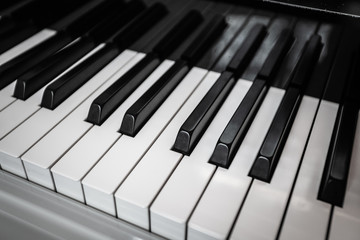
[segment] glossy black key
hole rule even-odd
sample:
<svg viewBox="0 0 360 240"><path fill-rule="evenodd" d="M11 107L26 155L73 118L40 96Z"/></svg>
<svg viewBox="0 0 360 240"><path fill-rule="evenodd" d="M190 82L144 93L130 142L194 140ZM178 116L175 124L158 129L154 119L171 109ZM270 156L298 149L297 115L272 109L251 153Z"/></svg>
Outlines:
<svg viewBox="0 0 360 240"><path fill-rule="evenodd" d="M155 54L150 53L127 72L96 98L92 103L90 107L87 119L88 122L98 125L101 125L115 110L133 91L139 85L146 79L149 75L160 63L160 61Z"/></svg>
<svg viewBox="0 0 360 240"><path fill-rule="evenodd" d="M172 53L184 40L187 37L203 22L203 18L199 11L192 10L181 19L158 43L154 47L153 52L157 53L161 59L164 59Z"/></svg>
<svg viewBox="0 0 360 240"><path fill-rule="evenodd" d="M207 49L212 45L215 39L219 37L224 30L226 28L227 24L224 17L220 15L215 15L211 20L182 55L181 58L187 62L189 66L193 66L202 56Z"/></svg>
<svg viewBox="0 0 360 240"><path fill-rule="evenodd" d="M243 72L251 60L267 33L266 28L264 25L260 24L256 24L251 30L249 34L241 46L237 51L233 58L227 67L228 72L229 71L234 72L236 78L240 77Z"/></svg>
<svg viewBox="0 0 360 240"><path fill-rule="evenodd" d="M162 59L168 55L178 47L200 23L202 19L201 15L195 11L188 14L171 30L164 36L154 48L152 53L150 53L105 91L100 96L95 99L90 108L87 121L98 125L102 124L121 103L131 94L133 90L137 88L160 63ZM181 75L180 73L171 72L166 76L175 80ZM177 70L181 72L178 67L174 67L173 71ZM158 98L154 98L153 101L159 100ZM152 89L148 94L153 93ZM150 106L155 106L153 102ZM165 97L168 94L164 94Z"/></svg>
<svg viewBox="0 0 360 240"><path fill-rule="evenodd" d="M177 60L174 66L171 67L160 79L131 106L125 114L120 130L121 133L131 136L135 136L136 134L162 103L170 94L173 90L180 82L189 70L192 64L195 64L197 59L200 59L212 44L218 36L216 33L222 32L221 28L226 26L219 18L219 16L215 16L205 27L203 30L184 52L192 51L193 57L189 58L182 56L184 58L190 60L190 62L188 62L183 59ZM195 48L193 44L201 42L204 46ZM217 23L217 27L213 25Z"/></svg>
<svg viewBox="0 0 360 240"><path fill-rule="evenodd" d="M120 132L127 135L131 136L135 136L137 133L143 126L161 104L170 94L183 78L185 76L189 69L186 62L182 60L178 60L170 69L139 98L126 112L122 121Z"/></svg>
<svg viewBox="0 0 360 240"><path fill-rule="evenodd" d="M292 125L302 98L301 93L304 84L309 78L313 68L315 66L319 56L322 45L320 36L316 35L313 35L304 48L303 53L297 65L293 78L291 82L291 86L287 91L278 109L256 159L249 173L250 176L269 183L275 170Z"/></svg>
<svg viewBox="0 0 360 240"><path fill-rule="evenodd" d="M286 53L289 49L294 39L291 31L286 29L282 31L278 39L269 54L265 62L256 79L252 85L222 133L210 158L209 163L215 164L215 165L227 168L229 167L238 148L246 134L249 127L268 90L268 86L266 81L270 81L274 75Z"/></svg>
<svg viewBox="0 0 360 240"><path fill-rule="evenodd" d="M4 64L0 66L0 90L20 76L37 64L39 63L72 41L76 36L70 36L67 31L66 33L62 31L61 32L16 57ZM73 23L67 23L69 19L75 21L74 25L78 19L80 23L86 20L94 24L92 25L88 25L83 27L81 31L79 29L79 33L90 28L99 20L100 16L92 14L97 8L101 4L92 2L92 3L85 6L76 11L73 12L67 17L58 24L64 28L72 26ZM78 16L72 16L75 14L81 14ZM110 5L114 7L117 5ZM61 22L65 20L65 23Z"/></svg>
<svg viewBox="0 0 360 240"><path fill-rule="evenodd" d="M275 116L268 132L262 145L259 153L250 171L249 176L253 177L266 182L270 182L273 174L275 170L282 151L294 120L299 106L301 101L300 90L296 88L292 88L288 89L281 103Z"/></svg>
<svg viewBox="0 0 360 240"><path fill-rule="evenodd" d="M128 46L141 36L162 19L168 12L167 8L161 3L156 3L151 6L144 12L135 18L129 25L114 36L111 41L122 49L124 46Z"/></svg>
<svg viewBox="0 0 360 240"><path fill-rule="evenodd" d="M262 67L262 68L258 74L257 78L260 79L267 81L273 78L281 62L291 46L294 41L294 38L292 30L288 29L284 29L281 33L275 45L269 54L269 56Z"/></svg>
<svg viewBox="0 0 360 240"><path fill-rule="evenodd" d="M40 45L38 45L31 49L18 56L6 63L0 66L0 90L6 86L15 80L15 79L23 74L37 64L45 59L49 56L55 51L61 48L65 45L70 41L69 37L65 34L57 34L57 35Z"/></svg>
<svg viewBox="0 0 360 240"><path fill-rule="evenodd" d="M49 57L41 62L19 78L16 85L14 96L24 100L44 85L52 80L58 75L69 67L92 49L98 44L110 37L120 27L129 22L131 18L137 15L144 7L143 3L139 1L135 1L123 8L122 12L116 13L98 24L93 28L83 37L71 44L71 46L60 51Z"/></svg>
<svg viewBox="0 0 360 240"><path fill-rule="evenodd" d="M192 151L203 134L218 110L228 94L236 82L232 72L224 72L215 83L196 107L190 115L183 124L180 129L177 135L173 148L176 151L186 155L190 155Z"/></svg>
<svg viewBox="0 0 360 240"><path fill-rule="evenodd" d="M118 55L119 51L115 46L109 44L95 53L81 63L48 86L46 88L43 95L41 106L53 110L60 104L69 96L79 88L113 59Z"/></svg>
<svg viewBox="0 0 360 240"><path fill-rule="evenodd" d="M223 73L190 115L181 127L179 131L172 150L174 150L184 154L189 155L194 148L215 115L231 89L235 83L234 71L238 77L244 70L251 60L251 58L255 53L266 34L266 29L264 25L256 24L251 30L241 46L240 47L227 67L228 71Z"/></svg>
<svg viewBox="0 0 360 240"><path fill-rule="evenodd" d="M17 79L14 92L14 97L19 98L17 99L25 100L60 74L68 68L75 62L91 50L94 46L93 42L86 38L84 38L79 41L73 43L62 50L51 56L34 67L29 71L24 74Z"/></svg>
<svg viewBox="0 0 360 240"><path fill-rule="evenodd" d="M348 174L349 169L354 138L359 110L359 107L354 104L347 104L339 110L338 117L332 137L326 161L318 194L318 199L337 206L342 207L343 205L346 189Z"/></svg>

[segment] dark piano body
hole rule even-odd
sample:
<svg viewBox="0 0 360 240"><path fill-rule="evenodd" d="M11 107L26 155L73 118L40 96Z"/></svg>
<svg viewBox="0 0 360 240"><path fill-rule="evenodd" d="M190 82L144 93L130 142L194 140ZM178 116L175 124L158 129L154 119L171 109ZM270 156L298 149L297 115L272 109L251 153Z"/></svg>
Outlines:
<svg viewBox="0 0 360 240"><path fill-rule="evenodd" d="M293 239L360 239L360 47L360 3L355 0L331 1L272 0L254 1L106 0L49 2L44 0L5 0L0 6L0 239Z"/></svg>

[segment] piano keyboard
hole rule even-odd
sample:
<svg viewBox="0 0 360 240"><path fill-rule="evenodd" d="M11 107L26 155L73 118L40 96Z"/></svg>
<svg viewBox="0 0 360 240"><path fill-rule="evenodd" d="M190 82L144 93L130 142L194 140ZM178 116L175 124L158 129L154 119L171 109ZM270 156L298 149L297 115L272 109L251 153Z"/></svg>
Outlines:
<svg viewBox="0 0 360 240"><path fill-rule="evenodd" d="M22 223L24 234L40 234L43 238L88 239L160 238L177 239L360 239L360 103L360 82L358 37L353 34L356 28L318 19L224 3L204 1L151 1L134 0L125 3L115 0L69 1L63 7L49 6L42 0L18 1L0 3L0 33L4 37L0 59L0 199L4 230L18 217L38 230L30 230ZM0 236L22 238L21 233L2 230ZM75 233L68 229L65 221L74 222ZM22 211L15 211L17 202L23 202ZM35 210L27 210L25 206L36 206ZM46 217L39 217L39 212L45 212ZM33 220L29 212L36 212Z"/></svg>

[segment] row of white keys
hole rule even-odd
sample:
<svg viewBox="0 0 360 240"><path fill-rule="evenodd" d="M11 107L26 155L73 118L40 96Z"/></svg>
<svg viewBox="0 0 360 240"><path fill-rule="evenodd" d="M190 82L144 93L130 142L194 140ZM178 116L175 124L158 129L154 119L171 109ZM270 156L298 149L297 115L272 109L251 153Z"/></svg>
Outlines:
<svg viewBox="0 0 360 240"><path fill-rule="evenodd" d="M284 95L285 91L277 88L270 88L239 149L229 169L217 168L215 173L205 191L194 211L188 223L188 239L226 239L236 218L238 212L251 182L252 178L248 177L248 173L255 159L268 130L270 126L271 122Z"/></svg>
<svg viewBox="0 0 360 240"><path fill-rule="evenodd" d="M22 158L27 175L29 180L54 190L54 186L51 175L50 168L79 140L93 125L85 121L88 111L90 105L93 100L112 83L125 73L133 66L144 57L143 53L136 54L132 52L131 57L126 59L120 56L115 59L107 66L118 70L103 86L96 90L93 94L55 127L30 149L22 156Z"/></svg>
<svg viewBox="0 0 360 240"><path fill-rule="evenodd" d="M120 138L102 158L82 181L87 204L113 215L116 216L116 211L114 199L114 193L118 187L124 180L157 138L172 118L202 80L207 72L206 70L194 67L184 78L149 120L146 124L137 134L134 138L124 135Z"/></svg>
<svg viewBox="0 0 360 240"><path fill-rule="evenodd" d="M234 226L230 239L276 239L276 238L287 203L296 174L310 131L316 112L318 106L319 100L315 98L304 96L283 150L273 177L270 184L258 180L254 180L249 191L239 216Z"/></svg>
<svg viewBox="0 0 360 240"><path fill-rule="evenodd" d="M54 110L50 110L45 108L42 108L11 132L4 138L0 142L0 159L2 168L19 176L26 177L26 175L20 158L23 154L55 126L74 109L88 97L92 93L109 79L119 68L119 66L115 66L110 63L87 82L78 90L75 92ZM131 51L124 51L119 57L124 58L124 62L127 62L135 53Z"/></svg>
<svg viewBox="0 0 360 240"><path fill-rule="evenodd" d="M43 93L46 87L50 82L26 100L25 101L21 100L17 100L14 102L0 113L0 139L1 139L12 130L41 108L40 104L42 99ZM82 58L80 59L69 68L54 79L53 78L52 82L56 80L67 72L69 71L89 57L99 50L102 47L100 46L91 51Z"/></svg>
<svg viewBox="0 0 360 240"><path fill-rule="evenodd" d="M359 113L357 124L357 128L354 141L347 185L347 190L345 195L344 204L342 208L335 206L334 209L331 224L329 239L332 240L342 239L347 240L358 240L360 236L360 116L360 111Z"/></svg>
<svg viewBox="0 0 360 240"><path fill-rule="evenodd" d="M319 107L313 127L295 184L281 230L280 235L280 239L325 239L330 215L331 205L323 202L317 199L318 192L325 162L338 110L338 104L324 100L322 100Z"/></svg>
<svg viewBox="0 0 360 240"><path fill-rule="evenodd" d="M206 71L198 69L198 77L205 77L199 86L187 101L149 150L142 158L138 164L122 184L115 194L117 213L118 217L132 223L145 229L150 230L149 219L149 208L151 203L162 186L182 157L182 154L172 151L171 149L175 140L177 132L182 124L205 95L218 78L219 73L209 72L205 75ZM84 184L84 189L86 192L86 187Z"/></svg>
<svg viewBox="0 0 360 240"><path fill-rule="evenodd" d="M95 126L80 139L51 169L56 187L57 191L63 194L82 202L85 201L81 184L82 179L97 162L120 137L122 135L117 131L119 130L121 121L127 110L155 81L163 75L163 73L174 63L171 61L166 61L161 65L145 80L145 82L139 86L101 126ZM92 101L85 104L86 108L85 112L81 115L81 120L85 119L87 115L87 111L90 107Z"/></svg>
<svg viewBox="0 0 360 240"><path fill-rule="evenodd" d="M58 33L57 32L51 29L43 29L29 38L23 41L5 52L0 55L0 66L12 59L18 56L22 53L32 48L46 40L56 35Z"/></svg>

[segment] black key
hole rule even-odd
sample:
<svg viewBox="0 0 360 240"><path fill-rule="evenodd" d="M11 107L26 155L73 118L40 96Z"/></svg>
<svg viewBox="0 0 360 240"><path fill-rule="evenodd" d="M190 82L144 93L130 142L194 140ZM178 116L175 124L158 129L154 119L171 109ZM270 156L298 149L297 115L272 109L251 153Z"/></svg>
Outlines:
<svg viewBox="0 0 360 240"><path fill-rule="evenodd" d="M198 27L203 20L202 15L197 10L192 10L178 23L158 42L156 46L154 46L153 52L157 53L162 60L171 54L184 40L188 36Z"/></svg>
<svg viewBox="0 0 360 240"><path fill-rule="evenodd" d="M281 33L275 45L269 54L269 56L262 67L262 68L258 74L257 78L267 81L269 80L267 79L272 79L285 55L290 48L294 40L293 33L290 29L286 29L281 32Z"/></svg>
<svg viewBox="0 0 360 240"><path fill-rule="evenodd" d="M61 48L65 45L69 43L71 39L65 34L58 34L42 44L40 44L18 56L6 63L0 66L0 90L12 82L18 77L27 71L32 67L46 58L50 55L55 51Z"/></svg>
<svg viewBox="0 0 360 240"><path fill-rule="evenodd" d="M86 32L100 21L107 16L108 11L112 12L111 8L116 9L121 9L122 3L116 2L112 0L108 1L100 0L102 1L91 1L85 2L85 4L69 13L64 17L52 24L49 28L55 30L59 32L61 31L65 31L74 37L78 37Z"/></svg>
<svg viewBox="0 0 360 240"><path fill-rule="evenodd" d="M302 88L307 82L313 69L317 62L322 48L321 38L319 35L315 34L309 40L304 48L304 51L297 65L295 70L294 75L291 81L291 86L297 87L298 88Z"/></svg>
<svg viewBox="0 0 360 240"><path fill-rule="evenodd" d="M155 3L144 12L135 18L128 26L123 29L113 37L111 41L115 44L119 46L119 48L124 48L124 46L128 46L141 36L162 19L168 12L167 8L161 3Z"/></svg>
<svg viewBox="0 0 360 240"><path fill-rule="evenodd" d="M178 60L169 70L138 99L126 112L121 125L120 132L127 135L131 136L135 136L138 132L161 104L170 94L174 89L180 82L189 70L186 62L182 60Z"/></svg>
<svg viewBox="0 0 360 240"><path fill-rule="evenodd" d="M18 24L13 28L6 32L1 36L0 43L0 53L3 53L20 43L30 37L37 33L40 29L36 26L30 22L28 23L22 24Z"/></svg>
<svg viewBox="0 0 360 240"><path fill-rule="evenodd" d="M300 94L304 83L308 80L313 68L316 64L321 48L321 38L317 35L313 35L306 45L300 60L297 65L295 73L291 82L291 86L287 91L278 109L256 159L249 173L250 176L266 182L270 182L276 167L290 131L302 98Z"/></svg>
<svg viewBox="0 0 360 240"><path fill-rule="evenodd" d="M87 121L98 125L102 124L121 103L131 94L133 90L137 88L160 63L160 58L164 58L177 48L181 43L199 24L202 20L201 15L197 12L194 11L185 16L169 33L164 36L154 48L154 51L150 53L123 76L118 80L103 93L99 97L95 99L90 108ZM168 77L171 76L175 79L177 79L179 74L169 73Z"/></svg>
<svg viewBox="0 0 360 240"><path fill-rule="evenodd" d="M56 108L60 104L69 96L79 88L113 59L118 55L119 51L117 48L112 45L108 44L103 48L98 51L61 77L51 84L47 86L44 92L41 104L41 106L52 110Z"/></svg>
<svg viewBox="0 0 360 240"><path fill-rule="evenodd" d="M186 155L190 155L192 151L198 142L213 118L235 83L236 82L232 72L223 72L214 85L211 88L186 120L181 127L177 135L173 148L173 150L181 153Z"/></svg>
<svg viewBox="0 0 360 240"><path fill-rule="evenodd" d="M94 45L88 38L84 38L72 44L71 45L51 56L37 65L29 71L24 74L17 79L14 92L14 97L20 99L25 100L60 74L68 68L75 62L87 53L93 49Z"/></svg>
<svg viewBox="0 0 360 240"><path fill-rule="evenodd" d="M257 78L252 85L222 133L210 158L209 162L216 165L227 168L229 167L237 150L246 134L248 129L260 106L267 92L268 88L266 81L271 81L272 78L285 54L289 49L293 40L291 31L287 30L283 30L275 45L270 52L262 68L259 73Z"/></svg>
<svg viewBox="0 0 360 240"><path fill-rule="evenodd" d="M181 58L187 62L189 66L193 66L202 56L207 49L212 45L215 39L219 37L224 30L226 28L227 24L224 17L220 15L215 15L211 20L195 39L192 43L182 55Z"/></svg>
<svg viewBox="0 0 360 240"><path fill-rule="evenodd" d="M197 106L181 127L179 131L173 147L173 150L177 151L183 154L189 155L192 151L215 115L231 89L235 83L234 73L229 72L224 72ZM266 34L266 29L263 25L257 24L251 30L249 34L231 61L227 68L230 71L236 72L239 76L250 62L252 57Z"/></svg>
<svg viewBox="0 0 360 240"><path fill-rule="evenodd" d="M263 143L258 156L253 165L250 171L249 176L253 177L266 182L270 182L276 167L283 148L285 144L287 137L289 133L297 111L301 101L300 90L296 88L292 88L288 89L280 105L271 125L269 130Z"/></svg>
<svg viewBox="0 0 360 240"><path fill-rule="evenodd" d="M347 104L340 109L332 137L326 161L318 194L318 199L337 206L342 207L343 205L345 195L352 150L355 132L359 109L355 104Z"/></svg>
<svg viewBox="0 0 360 240"><path fill-rule="evenodd" d="M121 77L102 93L93 101L90 107L87 119L88 122L98 125L101 125L116 109L149 75L160 63L160 61L155 54L149 53L140 61L125 74Z"/></svg>
<svg viewBox="0 0 360 240"><path fill-rule="evenodd" d="M90 29L85 35L93 38L94 42L98 44L106 41L112 37L115 33L127 24L140 13L146 9L145 4L140 0L131 1L129 4L120 6L111 12L107 13L108 17L104 19L101 23L96 24L96 26Z"/></svg>
<svg viewBox="0 0 360 240"><path fill-rule="evenodd" d="M75 36L70 36L69 34L64 32L60 32L53 37L36 46L13 59L1 66L0 67L0 89L6 86L20 76L37 64L44 60L57 51L73 40ZM94 48L96 43L100 43L96 41L98 40L100 41L104 39L98 36L102 33L108 33L109 29L115 32L119 24L115 24L105 29L106 23L107 25L109 19L105 19L105 20L96 25L92 32L90 31L89 35L94 41ZM122 19L121 23L125 24L133 17L132 14L136 15L137 11L141 11L141 4L134 4L130 6L127 13L122 16L127 19ZM83 17L75 18L76 19L85 20L92 16L91 10L89 14L86 12L81 15ZM116 5L110 5L116 10L120 7ZM99 5L92 4L90 9L91 9ZM90 28L92 26L84 27L82 30ZM99 28L104 28L104 31L96 30ZM80 8L83 10L88 10L89 6L86 8ZM111 11L109 14L116 14L116 11L114 12ZM81 45L80 41L77 45ZM135 5L135 8L131 7ZM75 11L76 14L78 11ZM106 37L106 34L103 35Z"/></svg>
<svg viewBox="0 0 360 240"><path fill-rule="evenodd" d="M228 72L229 71L234 72L236 78L240 77L258 48L265 37L267 32L265 26L261 24L256 24L251 30L249 34L246 39L241 46L237 51L235 55L227 67Z"/></svg>
<svg viewBox="0 0 360 240"><path fill-rule="evenodd" d="M136 134L156 110L169 95L182 79L189 70L191 65L187 62L181 59L176 61L175 65L170 68L162 77L129 108L124 117L120 130L121 133L131 136L135 136ZM196 60L200 58L208 49L217 37L216 33L218 33L223 25L223 22L218 20L220 16L215 16L194 41L185 51L185 53L191 51L194 57L191 57L192 64L196 63ZM196 48L193 46L196 43L201 43L206 46ZM217 27L213 25L217 23ZM204 34L205 29L207 34Z"/></svg>

